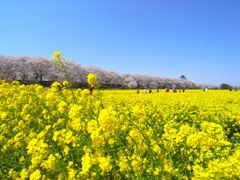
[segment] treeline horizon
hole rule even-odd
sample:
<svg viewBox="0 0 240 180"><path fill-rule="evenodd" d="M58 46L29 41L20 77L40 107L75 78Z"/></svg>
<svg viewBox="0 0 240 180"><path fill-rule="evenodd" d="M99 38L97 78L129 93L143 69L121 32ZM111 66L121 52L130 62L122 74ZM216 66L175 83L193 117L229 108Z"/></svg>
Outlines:
<svg viewBox="0 0 240 180"><path fill-rule="evenodd" d="M52 82L58 81L61 82L66 80L70 82L73 86L77 88L84 87L88 87L87 82L87 75L90 73L94 73L98 77L100 88L113 89L111 88L128 89L151 89L174 88L179 89L183 88L190 89L201 89L205 88L212 89L217 89L220 87L212 85L199 83L195 83L184 78L170 78L157 76L153 76L141 74L134 74L128 73L120 74L110 70L105 70L99 67L93 66L88 66L84 67L72 61L68 60L65 61L64 64L67 74L61 68L57 68L54 62L44 57L12 56L8 56L0 55L0 79L4 79L10 81L17 80L24 84L32 84L36 83L41 84L44 86L50 86Z"/></svg>

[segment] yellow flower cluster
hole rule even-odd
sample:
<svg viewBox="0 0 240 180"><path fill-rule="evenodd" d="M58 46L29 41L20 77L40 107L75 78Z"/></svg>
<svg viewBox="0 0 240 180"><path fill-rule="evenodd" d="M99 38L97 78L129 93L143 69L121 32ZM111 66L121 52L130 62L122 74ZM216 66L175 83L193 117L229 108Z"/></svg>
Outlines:
<svg viewBox="0 0 240 180"><path fill-rule="evenodd" d="M58 68L60 68L64 67L64 62L65 60L60 52L54 52L52 56L52 59L55 64Z"/></svg>
<svg viewBox="0 0 240 180"><path fill-rule="evenodd" d="M95 74L91 73L89 74L88 74L87 78L88 84L91 86L89 87L96 88L98 84L97 76Z"/></svg>
<svg viewBox="0 0 240 180"><path fill-rule="evenodd" d="M71 90L68 82L54 82L50 88L45 88L40 85L22 85L17 82L7 83L1 80L0 88L0 179L32 179L123 179L238 179L240 175L240 93L220 90L211 90L207 92L196 90L188 90L184 93L166 93L162 92L149 94L135 94L135 91L127 90L105 90L101 92L102 96L90 96L88 90ZM95 88L98 79L92 73L88 78L90 86ZM54 57L59 59L60 55L56 53Z"/></svg>

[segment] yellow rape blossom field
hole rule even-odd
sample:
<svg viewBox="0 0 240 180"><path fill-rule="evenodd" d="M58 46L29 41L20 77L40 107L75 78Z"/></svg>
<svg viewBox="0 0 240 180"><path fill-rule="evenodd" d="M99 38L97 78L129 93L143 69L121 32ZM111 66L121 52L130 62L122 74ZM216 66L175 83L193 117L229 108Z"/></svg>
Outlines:
<svg viewBox="0 0 240 180"><path fill-rule="evenodd" d="M132 90L95 90L91 96L88 90L70 89L67 82L61 83L55 82L51 88L45 88L40 85L22 85L15 81L8 83L0 81L0 179L28 179L32 180L43 179L159 179L236 179L240 177L240 91L209 90L207 93L199 90L186 90L186 92L166 93L161 89L159 93L143 94L141 90L140 95Z"/></svg>

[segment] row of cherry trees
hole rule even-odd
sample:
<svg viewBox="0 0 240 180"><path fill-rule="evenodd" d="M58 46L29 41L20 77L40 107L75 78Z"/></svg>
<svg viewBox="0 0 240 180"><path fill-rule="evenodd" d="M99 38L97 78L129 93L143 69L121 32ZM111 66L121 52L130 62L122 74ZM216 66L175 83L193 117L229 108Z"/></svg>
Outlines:
<svg viewBox="0 0 240 180"><path fill-rule="evenodd" d="M105 70L94 66L90 66L84 67L71 61L66 60L65 64L66 74L63 69L58 69L52 61L47 59L43 57L30 57L22 56L18 57L8 56L0 56L0 79L1 77L10 81L14 80L18 80L24 83L38 83L48 85L54 81L62 81L67 80L77 87L87 87L87 82L86 78L87 74L92 73L96 74L99 80L101 88L217 88L211 85L201 84L197 84L187 80L183 78L178 78L174 79L172 78L160 77L138 74L131 74L127 73L123 74L119 74L113 71Z"/></svg>

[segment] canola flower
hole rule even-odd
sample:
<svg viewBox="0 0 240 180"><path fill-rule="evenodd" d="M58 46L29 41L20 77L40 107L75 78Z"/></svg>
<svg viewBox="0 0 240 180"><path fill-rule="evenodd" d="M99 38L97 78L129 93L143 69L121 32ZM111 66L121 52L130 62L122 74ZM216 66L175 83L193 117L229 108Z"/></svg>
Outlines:
<svg viewBox="0 0 240 180"><path fill-rule="evenodd" d="M17 82L9 83L0 80L0 179L197 179L238 179L240 170L240 92L232 92L221 90L211 90L206 93L199 90L188 90L184 93L166 93L162 92L149 94L137 94L132 90L103 90L101 100L93 96L89 96L87 91L81 90L70 90L67 82L60 83L55 81L50 88L46 89L39 85L23 85Z"/></svg>
<svg viewBox="0 0 240 180"><path fill-rule="evenodd" d="M68 71L67 66L65 66L65 59L61 53L59 52L54 52L52 56L52 59L58 69L64 72L65 78L66 79L65 84L62 85L66 87L66 85L67 82L69 87L71 86L68 81L70 81L70 77Z"/></svg>
<svg viewBox="0 0 240 180"><path fill-rule="evenodd" d="M87 78L88 84L91 86L89 87L96 88L98 84L97 76L95 74L91 73L89 74L88 74Z"/></svg>
<svg viewBox="0 0 240 180"><path fill-rule="evenodd" d="M52 59L58 68L62 68L64 65L65 58L64 60L63 55L59 52L54 52L52 56Z"/></svg>

